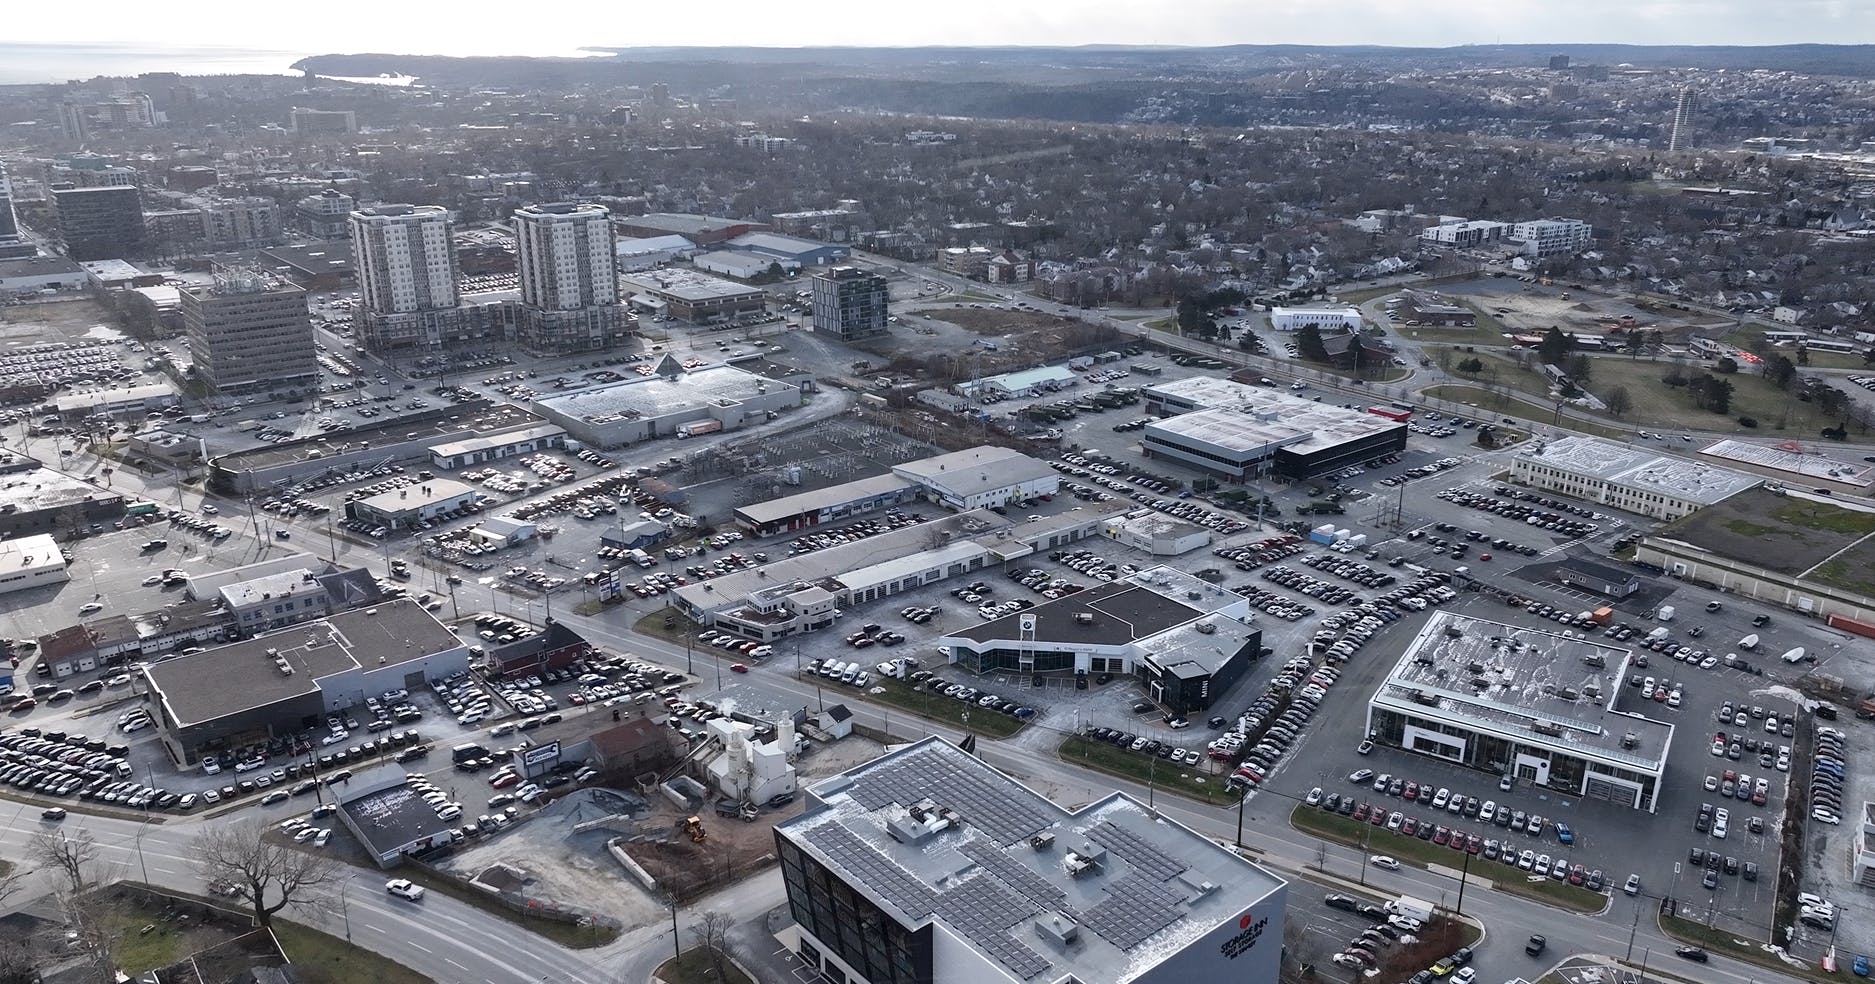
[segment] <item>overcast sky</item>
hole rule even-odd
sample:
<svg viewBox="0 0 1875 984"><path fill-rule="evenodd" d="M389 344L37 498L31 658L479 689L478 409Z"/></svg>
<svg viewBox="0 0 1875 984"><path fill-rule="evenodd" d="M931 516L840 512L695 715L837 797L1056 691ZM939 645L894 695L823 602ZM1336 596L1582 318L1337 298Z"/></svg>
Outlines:
<svg viewBox="0 0 1875 984"><path fill-rule="evenodd" d="M320 0L314 3L265 5L246 0L90 0L79 14L58 4L22 1L9 7L0 23L0 41L175 46L211 45L305 52L382 52L424 54L555 54L586 45L1005 45L1301 43L1430 46L1503 43L1777 44L1806 42L1867 43L1875 40L1875 0L962 0L833 4L746 0L717 0L695 5L658 0L458 0Z"/></svg>

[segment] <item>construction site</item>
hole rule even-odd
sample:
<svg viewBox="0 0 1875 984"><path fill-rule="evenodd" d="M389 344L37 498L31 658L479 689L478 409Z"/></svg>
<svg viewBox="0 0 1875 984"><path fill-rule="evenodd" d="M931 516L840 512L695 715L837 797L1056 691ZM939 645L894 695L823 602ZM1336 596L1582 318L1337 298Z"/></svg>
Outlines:
<svg viewBox="0 0 1875 984"><path fill-rule="evenodd" d="M877 741L850 734L836 739L810 724L804 728L816 738L775 735L800 749L794 756L760 751L779 742L753 740L754 728L724 737L720 732L695 743L677 766L639 778L634 789L584 788L557 799L524 822L446 857L442 869L492 889L608 916L629 927L662 918L669 902L688 903L719 887L762 871L773 863L773 826L799 811L798 787L874 758L884 750Z"/></svg>

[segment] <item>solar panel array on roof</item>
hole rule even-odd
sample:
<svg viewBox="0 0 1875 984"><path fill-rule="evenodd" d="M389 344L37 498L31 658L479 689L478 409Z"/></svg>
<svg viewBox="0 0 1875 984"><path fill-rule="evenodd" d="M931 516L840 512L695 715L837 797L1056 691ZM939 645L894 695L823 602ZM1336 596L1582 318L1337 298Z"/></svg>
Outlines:
<svg viewBox="0 0 1875 984"><path fill-rule="evenodd" d="M980 775L969 772L943 754L922 749L916 754L890 760L889 764L867 771L849 794L869 812L891 805L909 806L928 799L958 812L962 819L1005 846L1024 839L1048 825L1049 819L1029 802L992 787Z"/></svg>
<svg viewBox="0 0 1875 984"><path fill-rule="evenodd" d="M920 920L934 913L936 895L931 889L911 876L906 870L883 855L842 824L832 823L816 828L812 833L812 841L834 861L858 875L860 880L913 921Z"/></svg>
<svg viewBox="0 0 1875 984"><path fill-rule="evenodd" d="M980 839L973 839L961 845L959 851L980 865L1009 889L1022 895L1041 909L1060 911L1071 916L1075 914L1067 904L1065 893L1034 870L1011 858L996 846Z"/></svg>
<svg viewBox="0 0 1875 984"><path fill-rule="evenodd" d="M1087 831L1087 840L1106 848L1158 882L1170 881L1189 867L1182 861L1168 855L1133 832L1106 820Z"/></svg>
<svg viewBox="0 0 1875 984"><path fill-rule="evenodd" d="M944 922L1024 979L1029 979L1048 969L1051 963L1011 934L1010 927L1024 922L1036 914L1038 909L1007 891L988 875L980 874L938 896L938 913Z"/></svg>
<svg viewBox="0 0 1875 984"><path fill-rule="evenodd" d="M1169 893L1158 880L1139 871L1110 883L1105 898L1085 913L1085 924L1121 950L1130 950L1182 917L1181 909L1182 897Z"/></svg>

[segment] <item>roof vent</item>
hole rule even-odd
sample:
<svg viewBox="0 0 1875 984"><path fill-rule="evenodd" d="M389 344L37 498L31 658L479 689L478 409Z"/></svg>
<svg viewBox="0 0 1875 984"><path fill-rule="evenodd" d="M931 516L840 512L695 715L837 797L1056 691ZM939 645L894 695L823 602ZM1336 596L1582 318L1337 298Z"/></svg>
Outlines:
<svg viewBox="0 0 1875 984"><path fill-rule="evenodd" d="M1071 919L1058 912L1037 919L1035 924L1039 935L1064 947L1078 941L1078 925Z"/></svg>
<svg viewBox="0 0 1875 984"><path fill-rule="evenodd" d="M1055 837L1054 832L1045 831L1032 836L1029 840L1031 848L1037 852L1052 849Z"/></svg>

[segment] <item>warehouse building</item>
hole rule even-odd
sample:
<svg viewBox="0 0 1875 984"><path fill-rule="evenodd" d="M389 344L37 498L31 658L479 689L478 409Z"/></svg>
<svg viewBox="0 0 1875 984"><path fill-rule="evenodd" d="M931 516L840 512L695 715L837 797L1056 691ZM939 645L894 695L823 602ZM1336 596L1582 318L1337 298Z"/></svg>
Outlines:
<svg viewBox="0 0 1875 984"><path fill-rule="evenodd" d="M1227 409L1204 410L1146 424L1141 447L1145 456L1170 459L1235 480L1247 480L1261 472L1300 480L1405 449L1408 425L1372 414L1269 395L1257 404Z"/></svg>
<svg viewBox="0 0 1875 984"><path fill-rule="evenodd" d="M621 238L641 237L680 236L698 246L710 245L753 232L769 231L773 227L766 223L690 213L653 213L635 216L618 217L613 220L616 233Z"/></svg>
<svg viewBox="0 0 1875 984"><path fill-rule="evenodd" d="M916 483L924 489L924 498L957 511L1000 508L1010 503L1054 494L1059 491L1059 474L1047 463L1010 449L990 446L972 448L893 466L893 474Z"/></svg>
<svg viewBox="0 0 1875 984"><path fill-rule="evenodd" d="M1241 595L1163 565L1054 600L1025 611L961 629L938 639L938 647L952 664L973 673L1058 673L1131 675L1139 679L1151 700L1170 715L1204 712L1236 682L1261 653L1261 631L1250 623L1249 604Z"/></svg>
<svg viewBox="0 0 1875 984"><path fill-rule="evenodd" d="M480 435L434 445L429 450L431 463L438 468L452 471L471 466L563 446L567 431L558 425L544 423L494 434Z"/></svg>
<svg viewBox="0 0 1875 984"><path fill-rule="evenodd" d="M15 457L0 466L0 536L11 538L40 533L67 535L91 525L114 521L125 514L124 496L78 480L64 473L41 467L31 459Z"/></svg>
<svg viewBox="0 0 1875 984"><path fill-rule="evenodd" d="M50 534L35 534L0 541L0 595L52 584L64 583L69 580L68 565L55 539Z"/></svg>
<svg viewBox="0 0 1875 984"><path fill-rule="evenodd" d="M141 671L148 686L159 736L178 763L192 765L205 753L231 749L320 726L325 715L361 704L365 698L396 689L414 690L469 668L469 651L456 635L413 601L400 599L356 610L202 652L150 664Z"/></svg>
<svg viewBox="0 0 1875 984"><path fill-rule="evenodd" d="M682 236L673 234L643 238L621 238L615 242L616 266L621 273L637 272L654 269L675 261L690 258L696 253L696 245Z"/></svg>
<svg viewBox="0 0 1875 984"><path fill-rule="evenodd" d="M472 508L480 497L473 487L453 480L439 478L345 503L345 511L348 518L399 530L414 528L449 513L459 513Z"/></svg>
<svg viewBox="0 0 1875 984"><path fill-rule="evenodd" d="M1154 556L1178 556L1206 546L1211 542L1210 532L1204 527L1174 519L1153 509L1141 508L1111 519L1103 525L1103 535L1127 546L1144 551Z"/></svg>
<svg viewBox="0 0 1875 984"><path fill-rule="evenodd" d="M1618 708L1622 690L1605 682L1626 680L1632 652L1593 641L1441 611L1423 626L1370 700L1367 731L1376 741L1495 775L1505 775L1554 795L1605 800L1654 813L1674 730L1671 724Z"/></svg>
<svg viewBox="0 0 1875 984"><path fill-rule="evenodd" d="M167 383L153 383L120 388L99 390L61 395L54 402L57 411L70 419L77 420L94 414L108 416L141 415L177 405L179 400L176 390Z"/></svg>
<svg viewBox="0 0 1875 984"><path fill-rule="evenodd" d="M916 500L920 485L894 474L866 478L826 488L737 507L734 512L736 523L757 537L810 528L825 523L835 523L876 511L897 507Z"/></svg>
<svg viewBox="0 0 1875 984"><path fill-rule="evenodd" d="M1287 886L1282 879L1123 793L1114 793L1069 811L939 737L933 736L806 787L803 813L776 826L773 834L794 925L783 932L784 943L817 977L848 982L930 982L934 984L1184 984L1228 981L1275 982L1280 965Z"/></svg>
<svg viewBox="0 0 1875 984"><path fill-rule="evenodd" d="M627 446L662 437L687 437L710 432L738 429L802 404L804 380L799 383L775 380L729 365L707 364L686 368L668 355L655 365L640 364L638 377L583 390L546 396L532 402L533 409L581 441L603 449Z"/></svg>
<svg viewBox="0 0 1875 984"><path fill-rule="evenodd" d="M415 463L428 460L432 446L480 436L497 435L516 429L540 425L542 418L513 405L471 401L445 406L385 421L375 426L328 433L217 455L210 460L209 483L218 493L237 496L317 477L366 471L391 462Z"/></svg>
<svg viewBox="0 0 1875 984"><path fill-rule="evenodd" d="M1793 487L1819 489L1865 496L1875 490L1875 465L1848 455L1833 454L1829 448L1790 442L1769 445L1726 439L1700 449L1700 454L1724 462L1726 466L1762 475L1790 483Z"/></svg>
<svg viewBox="0 0 1875 984"><path fill-rule="evenodd" d="M837 609L876 600L1098 535L1103 513L1078 511L1018 524L989 511L978 510L909 525L839 545L783 558L759 567L680 587L672 596L673 605L697 623L766 642L833 625Z"/></svg>
<svg viewBox="0 0 1875 984"><path fill-rule="evenodd" d="M1645 448L1588 436L1571 436L1537 444L1514 455L1511 479L1515 483L1562 494L1612 508L1666 520L1674 519L1715 503L1760 484L1760 479L1736 470L1662 455Z"/></svg>
<svg viewBox="0 0 1875 984"><path fill-rule="evenodd" d="M737 283L693 270L666 268L658 270L619 276L620 288L635 309L672 317L693 324L710 324L733 320L746 315L763 313L767 295L761 288Z"/></svg>
<svg viewBox="0 0 1875 984"><path fill-rule="evenodd" d="M847 246L824 243L779 233L762 231L745 233L728 240L723 244L723 249L748 254L764 261L764 266L771 262L794 268L830 265L845 259L851 251Z"/></svg>
<svg viewBox="0 0 1875 984"><path fill-rule="evenodd" d="M958 383L953 388L958 395L988 403L1002 400L1039 395L1046 392L1056 392L1078 386L1082 378L1066 366L1040 366Z"/></svg>

